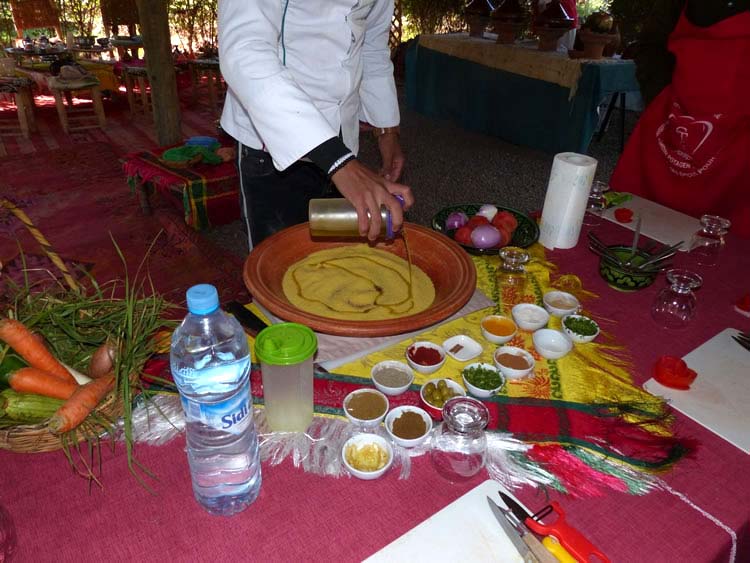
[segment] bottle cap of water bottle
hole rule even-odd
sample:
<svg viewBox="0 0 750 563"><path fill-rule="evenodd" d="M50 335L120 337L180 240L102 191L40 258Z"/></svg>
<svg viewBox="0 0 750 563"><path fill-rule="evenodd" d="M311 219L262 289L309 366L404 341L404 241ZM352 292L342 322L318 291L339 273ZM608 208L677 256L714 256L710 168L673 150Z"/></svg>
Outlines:
<svg viewBox="0 0 750 563"><path fill-rule="evenodd" d="M188 310L193 314L202 315L207 315L217 310L219 306L218 292L214 286L210 284L199 284L189 288L186 294Z"/></svg>
<svg viewBox="0 0 750 563"><path fill-rule="evenodd" d="M317 348L317 338L315 334L309 327L296 323L280 323L265 328L256 336L255 349L256 355L261 362L273 365L291 365L303 362L312 356Z"/></svg>

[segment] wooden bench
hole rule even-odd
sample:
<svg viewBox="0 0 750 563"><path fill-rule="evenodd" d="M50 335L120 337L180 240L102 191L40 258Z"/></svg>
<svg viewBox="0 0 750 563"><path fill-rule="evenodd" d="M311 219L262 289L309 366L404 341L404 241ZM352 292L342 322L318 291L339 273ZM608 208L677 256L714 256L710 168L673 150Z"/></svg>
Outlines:
<svg viewBox="0 0 750 563"><path fill-rule="evenodd" d="M77 80L63 80L56 77L49 77L46 82L54 97L58 114L63 130L67 133L74 131L99 127L103 129L106 127L106 120L102 102L99 80L94 77L87 77ZM92 99L92 108L76 108L73 103L73 93L80 91L89 91Z"/></svg>
<svg viewBox="0 0 750 563"><path fill-rule="evenodd" d="M32 90L32 82L30 79L21 77L0 77L0 95L12 96L16 109L18 121L18 127L12 126L0 125L0 135L15 135L19 133L28 139L30 135L30 131L37 131L34 113L34 104Z"/></svg>

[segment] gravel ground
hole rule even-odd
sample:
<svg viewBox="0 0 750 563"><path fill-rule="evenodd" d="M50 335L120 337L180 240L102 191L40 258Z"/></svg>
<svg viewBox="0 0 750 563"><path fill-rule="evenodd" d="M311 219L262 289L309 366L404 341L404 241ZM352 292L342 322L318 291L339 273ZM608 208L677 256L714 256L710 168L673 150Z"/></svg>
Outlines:
<svg viewBox="0 0 750 563"><path fill-rule="evenodd" d="M429 118L408 109L402 97L401 102L401 142L407 161L402 181L411 187L418 201L406 216L408 221L428 226L433 215L444 206L463 202L498 203L527 212L538 210L542 207L553 156L535 149L514 145L497 138L465 130L450 121ZM596 179L608 180L619 156L619 109L613 113L609 129L600 142L593 140L588 153L598 160ZM230 224L212 228L203 234L220 246L242 257L247 254L246 234L241 220ZM368 134L362 134L359 159L376 169L380 166L376 141ZM638 116L632 112L626 112L626 135L632 131Z"/></svg>

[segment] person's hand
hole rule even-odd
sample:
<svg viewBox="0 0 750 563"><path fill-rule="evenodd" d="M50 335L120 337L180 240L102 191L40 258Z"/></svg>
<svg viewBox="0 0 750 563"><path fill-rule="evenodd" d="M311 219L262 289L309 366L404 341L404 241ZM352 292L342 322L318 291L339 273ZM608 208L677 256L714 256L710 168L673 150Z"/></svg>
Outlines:
<svg viewBox="0 0 750 563"><path fill-rule="evenodd" d="M381 205L385 205L390 213L394 232L399 231L403 223L403 211L408 209L415 203L410 187L393 182L377 174L354 158L332 175L332 180L342 195L355 207L358 217L358 227L360 235L365 236L370 240L376 240L380 232L382 222L380 213ZM404 200L403 210L398 200L393 196L399 194Z"/></svg>
<svg viewBox="0 0 750 563"><path fill-rule="evenodd" d="M378 145L381 156L382 166L379 174L391 182L397 182L401 175L405 162L405 158L400 146L398 134L394 132L381 135L378 139Z"/></svg>

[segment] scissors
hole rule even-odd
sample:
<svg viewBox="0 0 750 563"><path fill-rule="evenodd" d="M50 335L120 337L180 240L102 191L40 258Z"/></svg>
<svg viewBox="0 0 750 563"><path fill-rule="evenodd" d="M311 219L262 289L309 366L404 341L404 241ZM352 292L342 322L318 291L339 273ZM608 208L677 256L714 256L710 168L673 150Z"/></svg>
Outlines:
<svg viewBox="0 0 750 563"><path fill-rule="evenodd" d="M540 535L555 538L578 562L589 562L593 556L603 563L609 563L609 559L579 531L567 523L564 511L556 501L552 502L533 515L529 514L516 500L501 491L499 493L502 499L516 517L523 522L534 532ZM555 522L549 524L545 524L539 521L553 512L556 516ZM544 545L550 550L550 544Z"/></svg>

